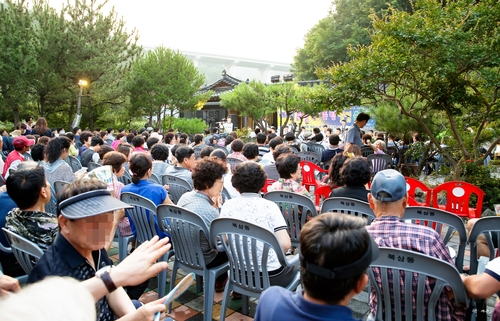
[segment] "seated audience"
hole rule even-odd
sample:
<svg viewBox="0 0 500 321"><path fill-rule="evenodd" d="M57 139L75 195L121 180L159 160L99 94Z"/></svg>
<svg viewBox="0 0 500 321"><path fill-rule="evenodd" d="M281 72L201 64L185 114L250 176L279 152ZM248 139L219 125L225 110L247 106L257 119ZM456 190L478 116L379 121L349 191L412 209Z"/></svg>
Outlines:
<svg viewBox="0 0 500 321"><path fill-rule="evenodd" d="M61 181L70 182L75 179L75 175L73 172L71 167L65 160L69 155L69 150L71 146L71 142L68 138L64 136L59 136L61 137L56 137L50 140L44 151L46 161L44 166L46 177L50 185L53 185L55 181Z"/></svg>
<svg viewBox="0 0 500 321"><path fill-rule="evenodd" d="M272 138L269 142L269 146L270 152L263 155L261 162L264 166L271 164L274 164L275 161L273 153L275 148L279 145L283 144L283 139L280 137L274 137L276 138Z"/></svg>
<svg viewBox="0 0 500 321"><path fill-rule="evenodd" d="M257 162L259 161L259 150L258 146L254 143L248 143L244 145L242 153L243 153L243 155L247 160Z"/></svg>
<svg viewBox="0 0 500 321"><path fill-rule="evenodd" d="M277 168L275 162L280 155L285 154L293 154L293 150L287 145L283 144L280 144L273 148L272 157L273 155L273 162L269 164L264 166L263 168L266 173L267 177L267 179L276 181L279 180L280 176L277 170Z"/></svg>
<svg viewBox="0 0 500 321"><path fill-rule="evenodd" d="M279 208L274 202L261 198L259 192L264 187L266 180L266 175L260 165L254 162L243 162L235 166L232 179L233 186L241 193L240 197L234 198L227 201L223 205L220 213L220 217L226 217L234 219L238 219L267 229L275 234L285 254L291 247L291 241L287 229L287 225ZM281 266L272 250L269 254L268 267L270 278L270 284L284 286L288 285L293 279L297 270L291 266L285 267ZM261 255L263 244L257 244L262 249L257 252L257 256Z"/></svg>
<svg viewBox="0 0 500 321"><path fill-rule="evenodd" d="M98 153L103 145L104 145L104 142L102 138L98 136L95 136L91 138L90 147L84 151L81 155L81 163L83 167L88 167L88 165L91 161L95 163L99 163L100 157Z"/></svg>
<svg viewBox="0 0 500 321"><path fill-rule="evenodd" d="M329 170L329 175L328 177L330 186L332 190L343 185L341 181L341 177L340 172L345 162L349 157L343 154L336 154L331 161L331 164ZM350 145L353 146L358 146L356 145Z"/></svg>
<svg viewBox="0 0 500 321"><path fill-rule="evenodd" d="M301 265L300 272L303 291L292 292L282 288L273 286L263 292L259 300L255 317L255 321L292 320L304 321L319 320L357 320L352 316L353 312L348 306L351 299L362 291L369 281L366 271L369 266L379 255L378 247L370 238L365 228L365 221L360 218L338 213L326 213L312 219L302 228L300 238L300 259Z"/></svg>
<svg viewBox="0 0 500 321"><path fill-rule="evenodd" d="M415 251L444 261L453 265L455 265L440 235L430 227L404 222L403 218L408 198L405 178L399 172L390 169L378 172L374 177L368 197L370 208L372 208L376 218L366 229L379 247L389 247ZM436 306L436 320L465 320L465 308L455 306L454 300L449 297L445 288ZM428 277L425 281L426 287L424 298L424 319L428 319L426 306L432 289L436 280ZM376 316L377 297L373 289L370 295L370 312ZM372 268L375 278L381 287L381 272L379 268ZM411 297L416 300L415 286ZM412 284L417 284L417 279L414 275ZM415 304L412 319L416 318ZM406 313L403 309L403 318ZM404 278L399 281L404 283ZM391 293L391 298L395 297Z"/></svg>
<svg viewBox="0 0 500 321"><path fill-rule="evenodd" d="M362 156L362 154L360 146L353 144L349 144L349 146L344 151L344 155L352 157L358 156Z"/></svg>
<svg viewBox="0 0 500 321"><path fill-rule="evenodd" d="M229 166L227 166L228 169L226 173L223 175L224 187L229 194L231 198L240 197L241 195L234 187L232 184L232 174ZM210 155L211 157L215 157L221 160L225 163L227 164L227 156L223 150L219 149L215 149Z"/></svg>
<svg viewBox="0 0 500 321"><path fill-rule="evenodd" d="M212 221L219 217L219 209L222 205L222 198L221 194L224 184L224 180L223 175L227 172L228 166L224 161L216 157L207 157L199 160L196 164L192 176L195 190L188 192L181 196L177 205L198 214L209 228ZM207 235L201 234L200 239L201 245L205 262L207 268L215 267L227 262L228 258L225 252L219 252L210 245ZM227 272L216 278L215 289L216 292L223 292L228 278Z"/></svg>
<svg viewBox="0 0 500 321"><path fill-rule="evenodd" d="M172 148L172 153L174 153L177 164L168 168L166 174L175 176L186 180L192 187L193 185L191 170L194 168L195 163L195 159L194 150L190 147L181 145L177 145Z"/></svg>
<svg viewBox="0 0 500 321"><path fill-rule="evenodd" d="M325 169L328 169L331 161L335 155L340 154L338 153L343 153L343 149L340 149L338 145L340 141L339 136L338 136L334 134L329 136L329 147L323 151L321 158L321 162L325 167Z"/></svg>
<svg viewBox="0 0 500 321"><path fill-rule="evenodd" d="M170 151L167 145L162 143L157 143L150 149L150 153L153 160L152 165L152 173L154 174L161 180L162 176L167 173L167 169L171 166L167 162L169 157Z"/></svg>
<svg viewBox="0 0 500 321"><path fill-rule="evenodd" d="M210 154L214 151L214 147L210 146L207 146L203 148L200 153L200 158L204 158L210 156Z"/></svg>
<svg viewBox="0 0 500 321"><path fill-rule="evenodd" d="M235 139L231 144L231 148L233 152L227 156L227 158L236 159L243 161L247 161L247 159L243 154L242 152L244 145L243 141L239 140L241 139Z"/></svg>
<svg viewBox="0 0 500 321"><path fill-rule="evenodd" d="M369 163L364 157L357 157L353 158L350 158L345 161L340 171L340 179L342 186L338 188L333 189L329 197L345 197L357 199L368 203L368 199L367 195L369 191L364 187L371 181L371 168Z"/></svg>

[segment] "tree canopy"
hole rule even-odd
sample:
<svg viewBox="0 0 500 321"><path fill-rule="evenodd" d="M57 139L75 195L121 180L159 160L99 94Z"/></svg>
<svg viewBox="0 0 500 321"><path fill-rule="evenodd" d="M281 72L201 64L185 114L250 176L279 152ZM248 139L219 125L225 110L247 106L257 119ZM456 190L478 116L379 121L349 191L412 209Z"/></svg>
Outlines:
<svg viewBox="0 0 500 321"><path fill-rule="evenodd" d="M388 9L388 5L411 12L410 0L369 0L365 1L343 0L334 0L332 4L332 11L309 31L305 37L305 43L303 48L299 48L294 58L293 71L299 80L309 80L318 79L316 72L317 69L330 67L334 63L349 61L348 48L351 46L355 47L359 45L369 45L371 40L369 33L372 29L370 17L370 13L374 12L379 15L383 14Z"/></svg>
<svg viewBox="0 0 500 321"><path fill-rule="evenodd" d="M344 106L388 103L398 108L400 113L416 121L447 160L456 168L459 160L477 157L480 144L494 135L498 137L496 122L500 111L498 102L500 55L500 7L495 0L480 1L460 0L449 2L444 6L433 0L416 0L413 14L392 7L381 17L371 15L374 28L371 45L350 49L350 62L338 63L321 73L322 77L330 79L334 85L327 98L333 106ZM446 130L459 150L458 158L451 155L440 147L439 134ZM428 125L429 121L436 125L437 130ZM491 144L490 152L499 140Z"/></svg>

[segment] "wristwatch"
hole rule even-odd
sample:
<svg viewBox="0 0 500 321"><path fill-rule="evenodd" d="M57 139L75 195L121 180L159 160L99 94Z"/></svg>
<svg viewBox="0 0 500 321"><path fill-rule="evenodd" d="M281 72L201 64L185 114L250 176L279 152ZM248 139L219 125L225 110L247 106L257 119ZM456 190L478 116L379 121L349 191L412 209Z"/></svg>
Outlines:
<svg viewBox="0 0 500 321"><path fill-rule="evenodd" d="M112 265L108 265L96 271L95 275L103 281L109 293L110 293L116 290L117 288L113 281L112 280L109 274L110 271L113 266Z"/></svg>

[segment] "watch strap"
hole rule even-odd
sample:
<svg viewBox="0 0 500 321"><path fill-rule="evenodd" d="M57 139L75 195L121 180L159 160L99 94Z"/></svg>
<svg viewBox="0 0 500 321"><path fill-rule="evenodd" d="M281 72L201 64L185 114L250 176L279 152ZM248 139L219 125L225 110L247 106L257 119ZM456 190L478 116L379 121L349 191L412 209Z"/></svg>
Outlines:
<svg viewBox="0 0 500 321"><path fill-rule="evenodd" d="M117 289L116 285L114 283L111 278L109 274L110 273L106 271L100 275L101 280L103 281L109 293L111 293Z"/></svg>

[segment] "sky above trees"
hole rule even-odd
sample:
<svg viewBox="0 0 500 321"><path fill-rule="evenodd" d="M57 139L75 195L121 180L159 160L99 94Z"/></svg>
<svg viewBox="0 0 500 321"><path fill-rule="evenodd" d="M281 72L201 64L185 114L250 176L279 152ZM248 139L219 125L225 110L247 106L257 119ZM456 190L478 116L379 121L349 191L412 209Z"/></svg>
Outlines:
<svg viewBox="0 0 500 321"><path fill-rule="evenodd" d="M207 1L201 0L172 1L156 0L130 1L110 0L109 7L114 6L118 14L124 17L128 28L137 28L140 36L139 44L151 48L161 45L177 50L192 51L279 62L291 63L298 47L303 47L305 34L321 19L328 15L332 0L316 0L308 2L296 0L256 0L249 2L226 0ZM64 0L49 0L51 6L59 9Z"/></svg>

